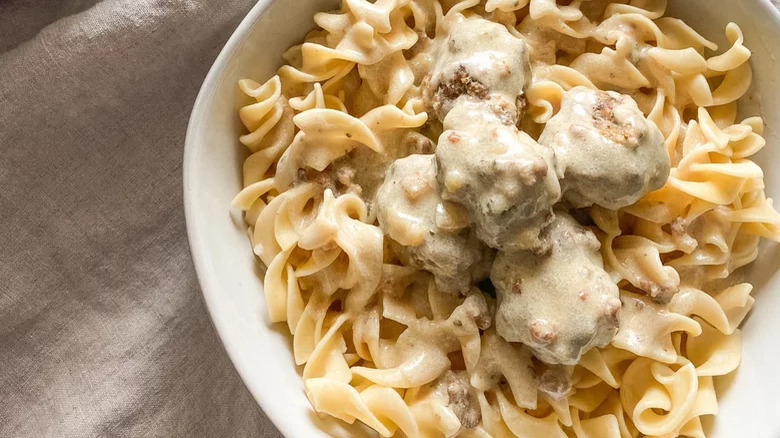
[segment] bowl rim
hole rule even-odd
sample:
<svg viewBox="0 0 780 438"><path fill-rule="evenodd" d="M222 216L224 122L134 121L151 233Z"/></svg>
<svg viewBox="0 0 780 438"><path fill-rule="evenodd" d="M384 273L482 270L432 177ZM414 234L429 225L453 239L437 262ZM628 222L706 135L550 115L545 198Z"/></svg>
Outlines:
<svg viewBox="0 0 780 438"><path fill-rule="evenodd" d="M273 394L265 390L250 377L254 372L242 358L240 348L226 333L230 321L216 310L219 305L221 288L213 272L211 257L204 239L200 237L209 230L197 221L197 194L193 188L199 180L195 170L196 151L195 140L199 135L198 131L200 119L213 99L219 82L225 72L225 67L246 39L255 23L276 0L258 0L237 26L215 59L200 88L194 103L187 126L184 144L182 171L183 204L188 242L197 279L212 325L215 329L224 349L244 384L268 419L286 437L295 436L294 421L290 420L286 407L274 402ZM755 12L768 14L777 27L780 28L780 0L776 6L771 0L753 0L756 6L763 9Z"/></svg>
<svg viewBox="0 0 780 438"><path fill-rule="evenodd" d="M288 421L283 421L288 411L274 401L271 394L252 382L250 378L252 371L241 357L240 348L226 335L228 320L219 316L217 309L220 287L212 271L211 255L200 236L207 231L196 219L197 211L197 194L193 188L196 184L197 176L194 163L196 159L195 139L200 135L198 131L200 118L213 99L226 66L250 33L250 29L275 0L258 0L237 26L215 59L200 88L191 111L185 136L182 170L183 201L188 242L197 280L212 324L233 366L239 375L243 384L248 390L265 415L283 436L295 436Z"/></svg>

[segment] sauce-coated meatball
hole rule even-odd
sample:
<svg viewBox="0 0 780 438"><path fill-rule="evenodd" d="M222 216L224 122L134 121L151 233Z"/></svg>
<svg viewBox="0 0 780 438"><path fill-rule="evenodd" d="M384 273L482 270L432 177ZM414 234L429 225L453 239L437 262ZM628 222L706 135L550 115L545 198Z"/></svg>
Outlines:
<svg viewBox="0 0 780 438"><path fill-rule="evenodd" d="M492 251L479 241L469 227L467 215L461 207L442 200L438 192L434 159L432 155L412 155L395 161L388 168L385 180L378 190L376 206L378 219L383 232L391 238L394 251L404 264L429 271L433 274L437 285L442 291L465 293L469 291L472 283L487 277L493 255Z"/></svg>
<svg viewBox="0 0 780 438"><path fill-rule="evenodd" d="M661 188L665 183L670 173L670 163L663 136L655 124L645 118L635 102L631 97L613 92L600 91L580 86L572 89L564 95L561 109L547 124L539 139L540 143L554 150L564 198L577 208L596 204L606 208L617 209L633 204L648 192Z"/></svg>
<svg viewBox="0 0 780 438"><path fill-rule="evenodd" d="M516 105L523 99L524 89L531 76L529 57L525 41L512 35L504 26L484 19L473 18L450 24L449 34L439 48L437 61L423 87L424 98L431 112L443 120L459 98L463 97L488 102L491 109L504 123L512 124L516 123L523 105Z"/></svg>
<svg viewBox="0 0 780 438"><path fill-rule="evenodd" d="M491 247L503 250L529 249L543 251L546 244L540 231L553 219L552 206L560 200L561 193L554 166L552 153L512 125L505 125L480 102L463 102L455 106L444 120L445 132L441 135L436 151L439 183L443 199L462 204L469 212L479 238Z"/></svg>
<svg viewBox="0 0 780 438"><path fill-rule="evenodd" d="M491 279L499 296L495 322L498 334L506 340L528 345L539 359L547 363L573 365L591 348L606 346L616 334L621 303L618 289L604 269L599 249L600 244L593 232L581 226L567 212L557 211L556 217L549 230L552 246L549 254L537 255L522 251L511 253L499 252L492 267Z"/></svg>

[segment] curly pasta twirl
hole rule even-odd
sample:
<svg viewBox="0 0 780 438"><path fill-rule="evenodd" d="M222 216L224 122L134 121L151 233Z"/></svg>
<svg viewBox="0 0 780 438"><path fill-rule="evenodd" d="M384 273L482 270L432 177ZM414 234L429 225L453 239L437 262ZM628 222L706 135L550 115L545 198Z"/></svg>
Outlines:
<svg viewBox="0 0 780 438"><path fill-rule="evenodd" d="M250 152L243 165L243 186L232 205L244 211L252 250L265 266L264 290L270 323L285 323L293 336L292 351L313 409L348 423L362 422L382 436L435 437L704 437L701 418L719 411L713 381L737 369L741 355L741 324L755 302L751 285L734 272L756 260L761 237L780 242L780 215L764 192L763 171L750 157L766 146L760 116L738 120L738 105L752 84L751 53L737 24L726 25L724 50L680 20L666 15L666 0L581 1L527 0L343 0L340 9L315 15L316 29L284 54L287 64L263 84L246 78L237 85L248 101L237 114L247 131L239 140Z"/></svg>

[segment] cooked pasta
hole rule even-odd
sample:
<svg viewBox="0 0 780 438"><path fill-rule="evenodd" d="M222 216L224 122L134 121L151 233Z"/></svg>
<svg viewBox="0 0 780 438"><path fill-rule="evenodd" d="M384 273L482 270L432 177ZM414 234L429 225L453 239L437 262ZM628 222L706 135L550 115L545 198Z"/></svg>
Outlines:
<svg viewBox="0 0 780 438"><path fill-rule="evenodd" d="M283 55L288 64L263 84L245 78L237 85L249 101L238 113L247 131L240 139L250 153L243 166L243 187L232 205L244 211L252 250L265 267L264 292L271 323L286 323L293 337L292 350L313 409L348 423L360 421L382 436L435 437L575 437L579 438L704 437L701 418L719 411L713 381L736 370L741 360L741 323L753 305L752 286L733 273L756 259L760 237L780 242L780 216L764 193L763 170L749 158L765 146L761 117L737 120L738 104L751 84L750 52L736 23L724 29L729 46L722 50L677 18L665 16L666 0L375 0L343 0L340 10L315 14L316 29Z"/></svg>

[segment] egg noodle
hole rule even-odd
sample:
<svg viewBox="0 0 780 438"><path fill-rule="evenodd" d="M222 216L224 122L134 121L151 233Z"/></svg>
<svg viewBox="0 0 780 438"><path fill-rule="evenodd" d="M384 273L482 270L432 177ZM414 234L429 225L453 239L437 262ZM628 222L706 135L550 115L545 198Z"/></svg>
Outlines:
<svg viewBox="0 0 780 438"><path fill-rule="evenodd" d="M678 19L664 16L667 0L600 1L510 0L344 0L340 10L314 15L318 28L284 54L287 64L265 83L242 79L238 87L251 101L238 114L249 132L239 139L251 152L243 167L243 188L232 204L244 211L253 250L265 266L264 291L271 323L286 323L292 333L294 358L303 368L304 389L314 409L349 423L360 421L383 436L436 437L704 437L701 418L719 412L712 379L733 372L741 362L740 324L754 303L751 284L738 281L732 272L756 260L760 237L780 241L780 217L764 194L763 171L749 158L764 147L763 124L759 116L737 121L737 103L751 85L750 52L737 25L731 22L724 31L730 46L718 53L718 47ZM662 132L672 169L664 186L643 196L636 204L615 210L594 206L587 210L606 272L620 289L620 328L607 346L586 351L577 364L561 366L567 381L562 393L547 389L542 364L524 344L503 340L492 323L496 302L489 292L447 293L427 271L400 262L377 221L376 193L391 162L409 154L432 153L427 136L438 129L424 99L424 79L435 62L434 44L446 37L453 23L481 18L497 23L528 46L531 70L524 92L525 108L518 126L535 140L560 108L565 94L575 86L614 91L633 97L642 113ZM662 292L669 300L653 299ZM348 159L354 166L337 166Z"/></svg>

